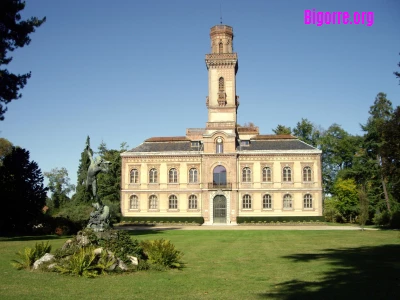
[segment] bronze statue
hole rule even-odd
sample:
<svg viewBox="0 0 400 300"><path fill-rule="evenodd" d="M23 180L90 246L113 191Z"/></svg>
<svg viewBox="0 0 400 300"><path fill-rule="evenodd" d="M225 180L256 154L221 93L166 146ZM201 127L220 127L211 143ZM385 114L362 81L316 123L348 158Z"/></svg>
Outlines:
<svg viewBox="0 0 400 300"><path fill-rule="evenodd" d="M88 135L86 143L86 150L88 154L90 161L90 165L87 174L86 187L89 192L91 192L92 199L97 201L91 205L96 209L90 214L89 224L88 222L87 228L92 228L96 232L100 232L110 227L109 223L110 221L110 212L109 207L103 204L97 193L97 181L96 176L101 172L108 172L109 165L112 164L108 161L104 160L100 157L93 158L92 151L90 148L90 139Z"/></svg>

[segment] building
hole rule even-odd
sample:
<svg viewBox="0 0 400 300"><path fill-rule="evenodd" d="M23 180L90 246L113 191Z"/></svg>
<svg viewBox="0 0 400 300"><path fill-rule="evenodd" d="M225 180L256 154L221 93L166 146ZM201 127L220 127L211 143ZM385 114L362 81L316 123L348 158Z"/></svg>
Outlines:
<svg viewBox="0 0 400 300"><path fill-rule="evenodd" d="M232 27L225 25L216 25L210 30L211 46L211 53L206 55L206 64L208 71L208 95L205 100L208 111L208 120L205 128L188 128L184 137L153 137L146 140L140 145L122 154L121 199L121 210L124 217L166 217L203 217L205 224L236 224L238 217L255 216L322 216L321 151L290 135L260 135L258 127L252 126L242 127L237 124L237 115L239 104L239 97L236 93L236 74L238 70L238 55L233 52L232 41L234 36Z"/></svg>

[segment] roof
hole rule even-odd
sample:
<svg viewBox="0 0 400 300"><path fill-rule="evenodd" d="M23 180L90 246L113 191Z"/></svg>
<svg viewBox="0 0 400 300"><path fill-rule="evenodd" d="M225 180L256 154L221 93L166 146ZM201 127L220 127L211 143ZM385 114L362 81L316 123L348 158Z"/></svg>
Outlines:
<svg viewBox="0 0 400 300"><path fill-rule="evenodd" d="M250 139L253 140L275 140L290 139L297 140L297 138L289 134L284 134L286 135L258 135Z"/></svg>
<svg viewBox="0 0 400 300"><path fill-rule="evenodd" d="M185 138L185 141L177 140L176 141L172 140L167 140L163 142L157 141L159 142L153 142L153 139L156 140L156 138L150 138L152 139L148 139L143 143L137 147L133 148L128 152L173 152L186 151L184 152L191 151L199 151L199 147L191 147L191 142Z"/></svg>
<svg viewBox="0 0 400 300"><path fill-rule="evenodd" d="M252 151L257 150L255 151L268 150L283 150L287 151L294 150L315 150L317 149L297 139L292 137L291 139L287 138L288 139L281 139L251 140L248 146L239 146L237 150L244 151Z"/></svg>

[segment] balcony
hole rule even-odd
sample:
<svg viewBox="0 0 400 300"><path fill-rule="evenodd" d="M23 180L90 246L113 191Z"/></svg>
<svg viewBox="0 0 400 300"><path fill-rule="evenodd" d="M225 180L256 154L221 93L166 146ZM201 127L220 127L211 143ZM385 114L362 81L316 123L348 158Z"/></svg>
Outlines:
<svg viewBox="0 0 400 300"><path fill-rule="evenodd" d="M208 183L208 189L211 190L232 190L232 183L223 183L225 184L217 183Z"/></svg>

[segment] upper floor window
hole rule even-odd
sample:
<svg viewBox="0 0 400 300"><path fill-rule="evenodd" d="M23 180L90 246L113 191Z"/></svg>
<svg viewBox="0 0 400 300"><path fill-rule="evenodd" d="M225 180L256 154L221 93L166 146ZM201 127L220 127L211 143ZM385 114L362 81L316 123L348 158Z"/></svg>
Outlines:
<svg viewBox="0 0 400 300"><path fill-rule="evenodd" d="M303 168L303 181L308 182L312 181L312 172L311 168L307 166L308 167Z"/></svg>
<svg viewBox="0 0 400 300"><path fill-rule="evenodd" d="M177 209L178 207L178 201L177 196L173 195L169 196L169 209Z"/></svg>
<svg viewBox="0 0 400 300"><path fill-rule="evenodd" d="M149 183L157 183L158 178L156 177L158 177L157 174L157 169L153 168L151 170L150 168L149 175Z"/></svg>
<svg viewBox="0 0 400 300"><path fill-rule="evenodd" d="M189 198L188 208L191 209L197 209L197 196L195 195L190 195Z"/></svg>
<svg viewBox="0 0 400 300"><path fill-rule="evenodd" d="M219 44L219 53L223 53L223 44L221 41Z"/></svg>
<svg viewBox="0 0 400 300"><path fill-rule="evenodd" d="M283 201L283 208L286 209L292 209L293 207L293 203L292 196L290 194L286 194L285 196L284 194Z"/></svg>
<svg viewBox="0 0 400 300"><path fill-rule="evenodd" d="M271 195L267 194L263 195L263 209L271 209L272 207L272 199Z"/></svg>
<svg viewBox="0 0 400 300"><path fill-rule="evenodd" d="M191 141L191 147L197 148L200 147L200 141Z"/></svg>
<svg viewBox="0 0 400 300"><path fill-rule="evenodd" d="M262 181L265 182L271 182L272 180L272 175L271 168L269 167L264 167L263 170L262 177Z"/></svg>
<svg viewBox="0 0 400 300"><path fill-rule="evenodd" d="M152 194L149 198L149 209L158 209L158 201L157 196L153 195Z"/></svg>
<svg viewBox="0 0 400 300"><path fill-rule="evenodd" d="M312 195L308 194L307 193L304 197L303 206L303 208L311 208L313 207L312 202Z"/></svg>
<svg viewBox="0 0 400 300"><path fill-rule="evenodd" d="M251 171L249 167L245 167L244 169L243 167L242 174L242 182L251 182Z"/></svg>
<svg viewBox="0 0 400 300"><path fill-rule="evenodd" d="M221 77L219 79L219 91L223 91L225 90L224 83L224 79L225 78Z"/></svg>
<svg viewBox="0 0 400 300"><path fill-rule="evenodd" d="M252 207L252 205L251 196L247 194L243 196L243 200L242 207L244 209L251 209Z"/></svg>
<svg viewBox="0 0 400 300"><path fill-rule="evenodd" d="M216 143L216 153L223 153L223 142L222 138L218 137L220 138L217 138Z"/></svg>
<svg viewBox="0 0 400 300"><path fill-rule="evenodd" d="M284 167L283 170L283 180L284 182L288 182L292 181L292 172L290 167Z"/></svg>
<svg viewBox="0 0 400 300"><path fill-rule="evenodd" d="M138 174L139 174L137 169L132 169L130 173L130 183L138 183L139 181Z"/></svg>
<svg viewBox="0 0 400 300"><path fill-rule="evenodd" d="M189 171L189 183L197 183L198 181L198 172L196 168L191 168Z"/></svg>
<svg viewBox="0 0 400 300"><path fill-rule="evenodd" d="M250 141L248 140L241 140L240 143L241 146L249 146L250 145Z"/></svg>
<svg viewBox="0 0 400 300"><path fill-rule="evenodd" d="M139 207L139 203L138 196L134 195L133 194L130 198L130 209L138 209Z"/></svg>
<svg viewBox="0 0 400 300"><path fill-rule="evenodd" d="M177 169L173 168L172 167L169 171L169 177L168 182L171 183L177 183L178 181L178 174Z"/></svg>

